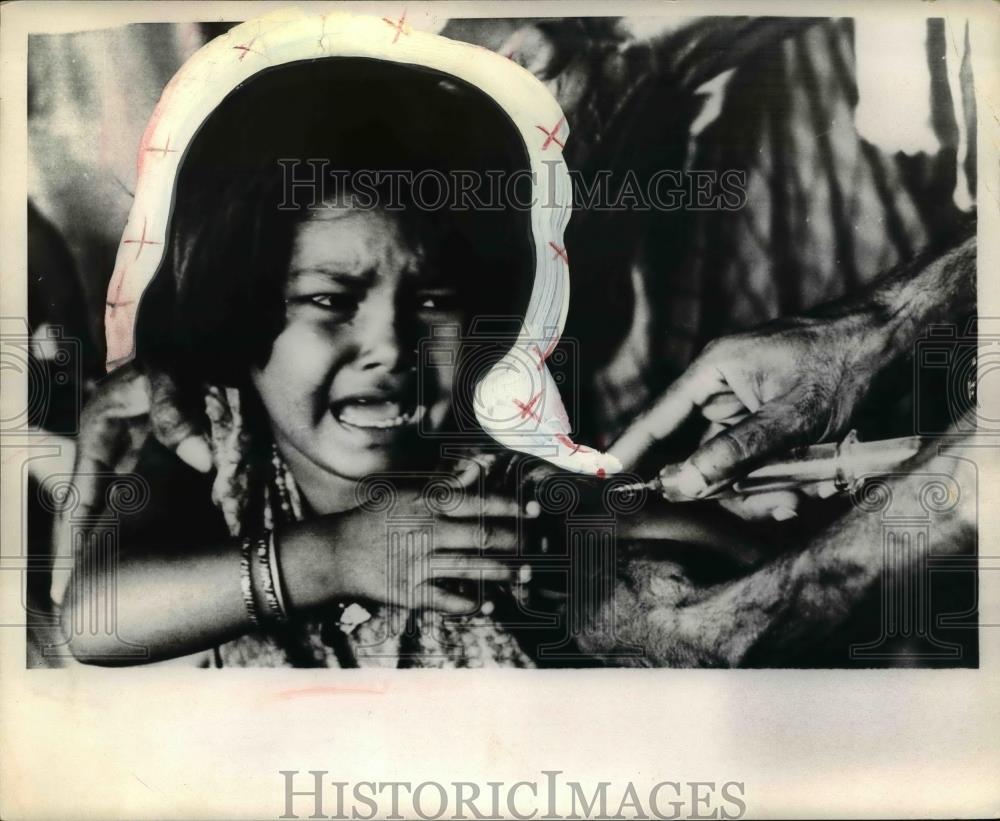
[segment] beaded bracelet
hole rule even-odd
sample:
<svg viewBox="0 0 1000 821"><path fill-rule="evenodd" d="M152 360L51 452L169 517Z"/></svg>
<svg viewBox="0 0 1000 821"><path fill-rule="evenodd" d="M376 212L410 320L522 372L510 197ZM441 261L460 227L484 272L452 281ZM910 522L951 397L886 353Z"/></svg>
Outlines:
<svg viewBox="0 0 1000 821"><path fill-rule="evenodd" d="M243 600L247 614L251 623L255 626L259 626L260 622L254 597L251 561L252 538L244 537L241 547L241 561L240 565L241 575L241 587Z"/></svg>
<svg viewBox="0 0 1000 821"><path fill-rule="evenodd" d="M287 621L287 615L277 593L278 585L275 575L275 568L271 561L272 553L273 531L267 531L265 535L256 540L257 555L262 574L264 599L271 617L278 623Z"/></svg>

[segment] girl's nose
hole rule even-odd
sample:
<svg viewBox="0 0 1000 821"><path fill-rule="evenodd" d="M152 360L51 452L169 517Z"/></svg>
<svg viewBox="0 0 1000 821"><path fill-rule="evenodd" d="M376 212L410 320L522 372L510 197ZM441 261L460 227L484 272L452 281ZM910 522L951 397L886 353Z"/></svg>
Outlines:
<svg viewBox="0 0 1000 821"><path fill-rule="evenodd" d="M362 370L380 369L390 373L403 370L410 364L404 361L411 354L401 336L400 319L394 302L391 298L379 299L370 297L359 311L356 319L358 352L358 364Z"/></svg>

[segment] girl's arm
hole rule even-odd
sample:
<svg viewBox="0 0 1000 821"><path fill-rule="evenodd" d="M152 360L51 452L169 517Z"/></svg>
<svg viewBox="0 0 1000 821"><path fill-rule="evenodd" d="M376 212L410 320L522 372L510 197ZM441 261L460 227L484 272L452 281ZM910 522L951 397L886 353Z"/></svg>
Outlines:
<svg viewBox="0 0 1000 821"><path fill-rule="evenodd" d="M187 518L190 530L183 536L172 526L169 533L141 532L125 526L120 531L117 561L107 561L107 551L98 539L85 539L75 560L73 574L62 603L61 623L70 651L80 661L98 664L125 664L153 661L185 655L225 642L253 629L243 598L240 539L209 539ZM341 595L332 559L337 530L328 523L322 539L310 525L292 525L275 534L280 544L279 564L288 607L298 610L314 607ZM187 517L180 511L175 515L182 525ZM251 553L251 562L257 563L256 552ZM256 595L260 612L261 597Z"/></svg>
<svg viewBox="0 0 1000 821"><path fill-rule="evenodd" d="M894 527L925 523L929 533L928 553L939 556L974 555L976 543L977 470L972 458L982 458L983 446L974 451L974 436L960 442L952 438L953 453L935 455L941 443L936 441L909 464L909 472L879 481L873 488L857 491L854 507L800 549L792 550L729 582L693 590L670 584L637 586L636 593L620 584L610 613L602 613L595 623L616 625L616 634L588 638L590 651L610 656L626 647L642 647L641 663L657 666L741 666L753 658L777 659L779 665L793 663L797 655L817 646L848 624L860 605L892 573L908 573L919 564L921 548L899 552L898 564L888 565L883 543ZM928 603L913 598L913 606L926 607ZM960 455L964 445L969 455Z"/></svg>
<svg viewBox="0 0 1000 821"><path fill-rule="evenodd" d="M157 443L148 443L137 470L149 483L149 502L143 510L122 518L109 529L99 525L85 535L61 609L63 631L71 652L80 661L97 664L132 664L182 656L220 644L254 629L243 600L241 541L227 537L210 499L210 480L183 465ZM431 585L438 578L508 581L517 568L491 556L516 552L516 529L503 520L516 516L516 505L508 500L469 498L459 506L428 521L427 501L418 491L399 488L395 502L397 510L408 506L426 520L414 524L412 538L400 540L412 549L388 552L385 513L358 509L285 526L276 531L279 572L286 606L291 613L306 611L342 598L357 598L464 613L473 611L479 603ZM115 559L108 561L107 543L99 537L110 532L116 534ZM258 613L263 611L259 582L255 584ZM253 579L261 578L260 567L254 566ZM259 560L251 550L251 565Z"/></svg>

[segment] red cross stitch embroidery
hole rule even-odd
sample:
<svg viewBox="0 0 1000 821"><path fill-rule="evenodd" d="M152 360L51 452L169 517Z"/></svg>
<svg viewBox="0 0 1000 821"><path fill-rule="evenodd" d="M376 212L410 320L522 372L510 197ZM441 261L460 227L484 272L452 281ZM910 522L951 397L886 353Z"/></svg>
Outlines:
<svg viewBox="0 0 1000 821"><path fill-rule="evenodd" d="M144 246L149 245L161 245L162 243L149 240L146 239L147 220L144 218L143 226L140 238L138 239L133 239L123 240L123 244L136 244L139 246L137 251L136 260L142 252Z"/></svg>
<svg viewBox="0 0 1000 821"><path fill-rule="evenodd" d="M253 37L248 43L234 46L232 49L242 51L239 57L239 61L243 61L247 54L251 52L263 56L261 52L254 49L252 47L257 37Z"/></svg>
<svg viewBox="0 0 1000 821"><path fill-rule="evenodd" d="M127 267L124 267L114 272L109 283L108 293L106 299L106 307L113 312L118 308L129 305L134 304L134 300L128 301L119 299L124 283Z"/></svg>
<svg viewBox="0 0 1000 821"><path fill-rule="evenodd" d="M513 400L515 405L521 409L520 417L523 419L532 418L541 423L542 417L532 409L542 394L542 390L535 394L526 404L517 399Z"/></svg>
<svg viewBox="0 0 1000 821"><path fill-rule="evenodd" d="M541 370L545 362L551 354L558 344L558 339L554 339L548 346L545 351L542 351L536 343L531 343L539 359L536 369Z"/></svg>
<svg viewBox="0 0 1000 821"><path fill-rule="evenodd" d="M565 144L558 139L557 135L565 119L564 117L561 117L551 130L547 129L540 125L536 125L536 128L546 134L546 138L542 145L542 150L546 150L549 146L553 142L561 148L565 148Z"/></svg>
<svg viewBox="0 0 1000 821"><path fill-rule="evenodd" d="M164 156L168 153L177 153L176 149L170 148L171 135L168 135L165 145L161 147L150 146L145 148L145 151L151 153L158 153L162 156Z"/></svg>
<svg viewBox="0 0 1000 821"><path fill-rule="evenodd" d="M406 12L405 8L400 18L396 21L395 21L383 16L382 20L395 29L395 34L392 43L395 44L398 40L401 34L408 33L404 31L404 25L406 17Z"/></svg>
<svg viewBox="0 0 1000 821"><path fill-rule="evenodd" d="M325 30L327 20L327 16L325 15L321 17L321 30L320 35L317 40L319 51L326 51L325 39L328 36Z"/></svg>
<svg viewBox="0 0 1000 821"><path fill-rule="evenodd" d="M580 444L574 443L570 438L563 434L555 434L556 440L571 450L570 455L574 455L577 453L587 453L591 450Z"/></svg>

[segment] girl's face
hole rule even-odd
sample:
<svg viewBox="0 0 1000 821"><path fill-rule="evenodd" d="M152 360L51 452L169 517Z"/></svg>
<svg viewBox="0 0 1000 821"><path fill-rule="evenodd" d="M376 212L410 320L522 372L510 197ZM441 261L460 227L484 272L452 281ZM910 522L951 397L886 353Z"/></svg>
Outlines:
<svg viewBox="0 0 1000 821"><path fill-rule="evenodd" d="M440 430L451 407L454 367L444 362L417 374L417 351L420 340L430 335L432 327L449 326L455 332L441 336L457 344L463 316L457 305L455 289L429 261L424 245L405 234L398 216L381 211L355 209L349 206L315 211L295 229L289 273L285 289L286 321L266 364L251 376L268 414L277 445L296 474L326 472L347 479L359 479L370 473L405 468L427 454L427 440L421 441L419 430ZM457 351L452 356L434 358L454 362Z"/></svg>

